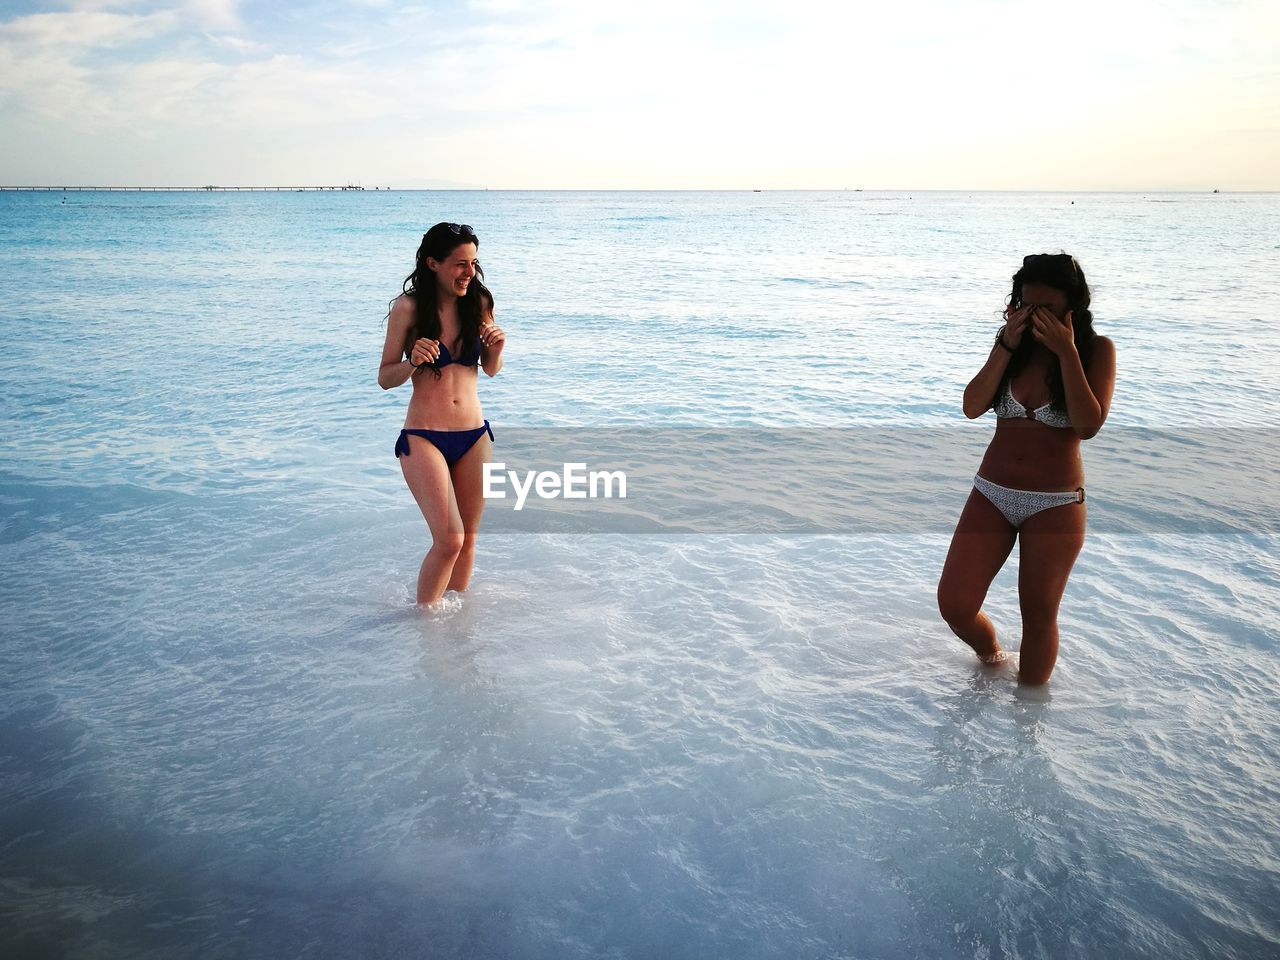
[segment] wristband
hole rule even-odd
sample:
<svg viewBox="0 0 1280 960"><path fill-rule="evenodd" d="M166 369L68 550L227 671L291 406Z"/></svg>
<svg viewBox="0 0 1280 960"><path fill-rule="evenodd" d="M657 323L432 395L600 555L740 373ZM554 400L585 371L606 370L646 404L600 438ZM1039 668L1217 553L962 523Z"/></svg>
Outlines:
<svg viewBox="0 0 1280 960"><path fill-rule="evenodd" d="M1009 346L1003 339L1004 328L1002 328L998 333L995 341L997 345L1009 352L1012 353L1016 352L1015 348Z"/></svg>

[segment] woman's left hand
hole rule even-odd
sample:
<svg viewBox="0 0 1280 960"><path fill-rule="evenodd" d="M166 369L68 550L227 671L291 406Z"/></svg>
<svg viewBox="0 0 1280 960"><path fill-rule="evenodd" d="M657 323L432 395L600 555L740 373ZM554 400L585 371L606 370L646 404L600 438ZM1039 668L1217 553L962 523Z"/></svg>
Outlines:
<svg viewBox="0 0 1280 960"><path fill-rule="evenodd" d="M495 355L501 352L505 343L505 334L502 329L492 322L482 328L480 332L480 338L483 345Z"/></svg>
<svg viewBox="0 0 1280 960"><path fill-rule="evenodd" d="M1043 344L1061 359L1075 351L1074 336L1071 311L1068 311L1063 319L1058 319L1051 310L1043 307L1036 307L1031 314L1031 332L1038 342Z"/></svg>

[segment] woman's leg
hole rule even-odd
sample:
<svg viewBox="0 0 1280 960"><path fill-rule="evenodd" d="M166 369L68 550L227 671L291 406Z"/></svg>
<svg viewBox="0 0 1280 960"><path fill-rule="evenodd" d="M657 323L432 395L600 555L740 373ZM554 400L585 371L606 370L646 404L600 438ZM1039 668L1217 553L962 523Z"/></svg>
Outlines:
<svg viewBox="0 0 1280 960"><path fill-rule="evenodd" d="M399 458L406 482L417 502L431 532L432 545L423 561L418 576L416 598L418 603L433 603L441 598L463 545L464 535L448 467L443 456L436 447L424 438L409 436L410 454Z"/></svg>
<svg viewBox="0 0 1280 960"><path fill-rule="evenodd" d="M940 613L956 635L967 644L986 662L996 662L1001 653L994 626L981 608L990 584L1010 553L1018 532L986 497L974 488L970 494L957 525L938 585L937 598Z"/></svg>
<svg viewBox="0 0 1280 960"><path fill-rule="evenodd" d="M465 591L468 587L474 561L476 537L484 507L483 490L483 472L485 463L491 459L492 442L486 433L452 467L452 481L464 534L460 552L453 566L447 590Z"/></svg>
<svg viewBox="0 0 1280 960"><path fill-rule="evenodd" d="M1058 610L1070 573L1084 541L1086 505L1073 503L1047 509L1028 518L1020 527L1019 594L1023 626L1023 634L1019 663L1019 682L1029 684L1042 684L1048 681L1056 661L1059 637L1057 623Z"/></svg>

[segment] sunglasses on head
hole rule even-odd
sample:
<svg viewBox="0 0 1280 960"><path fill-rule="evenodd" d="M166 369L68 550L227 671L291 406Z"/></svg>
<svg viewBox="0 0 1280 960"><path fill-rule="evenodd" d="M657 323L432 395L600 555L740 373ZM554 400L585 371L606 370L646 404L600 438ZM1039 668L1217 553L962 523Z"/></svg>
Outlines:
<svg viewBox="0 0 1280 960"><path fill-rule="evenodd" d="M440 226L446 227L452 234L462 237L470 237L474 238L476 236L472 227L466 224L450 223L444 223L432 228L433 230ZM424 242L429 238L430 231L423 235Z"/></svg>

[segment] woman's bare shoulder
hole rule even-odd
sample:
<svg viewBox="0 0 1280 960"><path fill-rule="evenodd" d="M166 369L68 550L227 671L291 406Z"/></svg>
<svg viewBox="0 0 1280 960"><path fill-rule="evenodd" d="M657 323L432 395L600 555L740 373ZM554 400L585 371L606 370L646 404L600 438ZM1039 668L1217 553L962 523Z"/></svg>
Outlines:
<svg viewBox="0 0 1280 960"><path fill-rule="evenodd" d="M414 316L414 301L408 294L401 294L392 301L389 313L389 323L408 327L412 323Z"/></svg>

